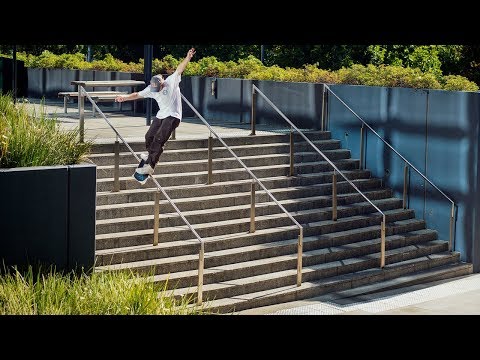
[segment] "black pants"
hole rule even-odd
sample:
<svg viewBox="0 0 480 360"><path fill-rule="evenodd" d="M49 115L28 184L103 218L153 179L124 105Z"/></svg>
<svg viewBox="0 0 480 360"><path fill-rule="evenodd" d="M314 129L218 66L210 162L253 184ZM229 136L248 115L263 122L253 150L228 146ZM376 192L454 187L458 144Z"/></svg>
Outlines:
<svg viewBox="0 0 480 360"><path fill-rule="evenodd" d="M148 164L154 169L158 161L160 156L163 152L163 148L165 143L166 143L174 129L179 125L180 119L170 116L169 117L162 119L155 118L152 122L148 131L145 136L145 142L146 148L148 152L148 158L146 162Z"/></svg>

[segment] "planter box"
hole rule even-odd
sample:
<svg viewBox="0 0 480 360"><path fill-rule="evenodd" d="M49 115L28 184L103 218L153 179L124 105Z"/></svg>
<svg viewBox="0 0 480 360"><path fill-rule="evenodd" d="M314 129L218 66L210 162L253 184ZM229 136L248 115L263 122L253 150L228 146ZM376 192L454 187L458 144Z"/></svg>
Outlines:
<svg viewBox="0 0 480 360"><path fill-rule="evenodd" d="M46 266L53 265L59 270L85 269L86 272L93 269L95 253L95 219L96 197L96 165L86 164L66 166L36 167L0 169L0 260L8 267L15 265L21 268L29 264Z"/></svg>

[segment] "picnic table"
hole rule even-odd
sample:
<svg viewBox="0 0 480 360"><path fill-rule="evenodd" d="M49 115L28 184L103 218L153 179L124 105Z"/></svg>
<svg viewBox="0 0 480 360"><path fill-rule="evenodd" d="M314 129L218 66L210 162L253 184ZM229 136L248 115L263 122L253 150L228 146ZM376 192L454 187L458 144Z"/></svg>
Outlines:
<svg viewBox="0 0 480 360"><path fill-rule="evenodd" d="M137 87L145 87L145 81L129 80L108 80L102 81L80 80L76 80L71 82L72 85L77 85L78 93L79 122L80 134L80 141L84 142L83 141L84 125L84 95L80 91L81 87L85 88L90 87L94 90L87 92L92 98L106 100L115 100L115 96L112 96L112 94L107 94L103 96L93 96L90 94L95 94L95 87L130 87L133 93ZM135 115L136 109L136 103L134 100L133 105L133 111Z"/></svg>

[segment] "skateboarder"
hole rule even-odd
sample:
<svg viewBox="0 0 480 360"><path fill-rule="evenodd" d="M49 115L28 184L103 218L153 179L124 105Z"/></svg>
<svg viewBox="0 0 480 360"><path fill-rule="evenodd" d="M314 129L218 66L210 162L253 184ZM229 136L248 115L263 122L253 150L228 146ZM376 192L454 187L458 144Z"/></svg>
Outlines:
<svg viewBox="0 0 480 360"><path fill-rule="evenodd" d="M181 75L196 52L192 47L187 53L186 57L180 63L172 74L165 79L161 74L153 76L149 85L144 90L126 95L118 95L114 101L119 102L134 100L141 98L152 98L157 101L159 108L155 118L151 123L150 127L145 136L145 144L148 154L141 154L141 161L133 175L135 179L143 185L147 180L149 175L152 175L155 167L163 150L164 145L167 141L173 131L177 128L181 121L182 117L182 101L179 86L181 79Z"/></svg>

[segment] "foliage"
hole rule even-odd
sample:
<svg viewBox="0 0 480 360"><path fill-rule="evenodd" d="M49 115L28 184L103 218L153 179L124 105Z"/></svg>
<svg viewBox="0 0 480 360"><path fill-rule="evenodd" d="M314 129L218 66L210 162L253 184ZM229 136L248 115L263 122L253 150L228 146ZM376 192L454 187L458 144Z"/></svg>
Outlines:
<svg viewBox="0 0 480 360"><path fill-rule="evenodd" d="M190 299L185 296L180 299L174 298L172 292L167 290L167 283L159 284L150 281L148 277L143 277L136 275L130 271L94 272L90 275L79 273L62 274L51 269L47 272L39 272L35 277L31 267L23 274L18 271L12 271L0 277L0 315L147 315L200 314L206 312L205 306L197 307L188 306Z"/></svg>
<svg viewBox="0 0 480 360"><path fill-rule="evenodd" d="M449 76L444 76L442 80L443 84L443 89L453 91L479 91L478 85L470 81L464 77L457 75L447 75Z"/></svg>
<svg viewBox="0 0 480 360"><path fill-rule="evenodd" d="M78 139L78 128L67 132L61 130L59 124L53 119L46 118L43 110L38 114L30 114L25 103L14 104L11 95L0 95L0 168L6 168L76 164L82 161L89 151L91 146L91 142L80 143Z"/></svg>
<svg viewBox="0 0 480 360"><path fill-rule="evenodd" d="M262 80L306 82L343 83L360 85L423 88L471 91L476 88L475 84L459 77L443 79L442 61L453 64L460 59L466 47L450 45L433 45L425 46L403 45L385 45L355 46L339 45L333 46L321 45L294 47L289 50L279 45L266 46L269 59L275 59L281 62L294 55L301 59L312 59L324 55L320 60L297 67L282 67L278 64L265 65L255 56L249 55L236 61L231 60L221 61L215 56L198 57L200 50L197 54L198 60L189 62L183 76L197 76L240 78ZM18 54L19 59L24 59L26 66L35 66L51 68L71 68L122 71L143 73L144 60L140 58L137 62L126 63L113 57L109 52L102 59L87 63L81 53L56 55L48 51L44 51L38 56L22 53ZM153 59L152 69L153 73L171 74L184 58L167 55L162 58ZM469 66L470 74L480 73L480 66L473 61ZM359 59L370 62L365 65L353 62ZM324 64L330 64L334 70L326 70ZM176 50L186 50L179 45ZM336 69L339 64L343 65Z"/></svg>
<svg viewBox="0 0 480 360"><path fill-rule="evenodd" d="M434 75L430 73L424 73L417 68L405 68L398 66L388 66L382 65L377 67L371 64L365 66L356 64L349 68L343 68L338 71L339 79L341 83L360 85L395 87L424 88L435 89L439 89L442 87Z"/></svg>

